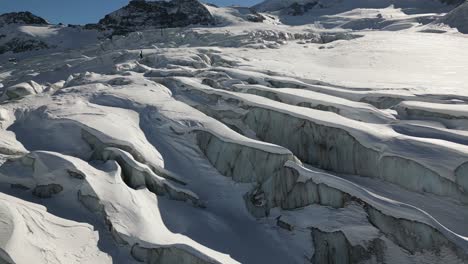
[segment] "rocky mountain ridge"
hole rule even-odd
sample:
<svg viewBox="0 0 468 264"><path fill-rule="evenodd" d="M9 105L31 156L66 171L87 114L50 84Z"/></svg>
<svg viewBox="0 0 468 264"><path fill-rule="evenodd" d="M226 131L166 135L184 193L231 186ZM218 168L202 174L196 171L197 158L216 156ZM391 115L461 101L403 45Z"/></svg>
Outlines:
<svg viewBox="0 0 468 264"><path fill-rule="evenodd" d="M133 0L126 6L118 10L107 15L96 24L103 29L112 29L114 34L123 34L140 30L147 28L164 28L185 27L191 25L214 25L215 21L212 15L205 6L196 0L175 0L167 2L165 1L150 1Z"/></svg>
<svg viewBox="0 0 468 264"><path fill-rule="evenodd" d="M468 34L468 2L465 2L453 10L441 19L439 22L443 23L452 27L456 28L462 33Z"/></svg>
<svg viewBox="0 0 468 264"><path fill-rule="evenodd" d="M48 23L46 20L29 12L14 12L10 13L7 13L0 15L0 27L5 25L12 24L18 24L39 25L47 25Z"/></svg>

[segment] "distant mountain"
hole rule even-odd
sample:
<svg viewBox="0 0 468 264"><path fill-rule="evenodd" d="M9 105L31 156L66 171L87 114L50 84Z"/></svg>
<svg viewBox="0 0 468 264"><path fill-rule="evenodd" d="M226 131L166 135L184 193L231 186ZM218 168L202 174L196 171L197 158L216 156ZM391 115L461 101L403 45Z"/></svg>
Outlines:
<svg viewBox="0 0 468 264"><path fill-rule="evenodd" d="M0 15L0 26L3 26L9 24L25 24L34 25L32 24L39 25L47 25L48 23L46 20L29 12L14 12L10 13L7 13Z"/></svg>
<svg viewBox="0 0 468 264"><path fill-rule="evenodd" d="M303 6L310 5L314 5L319 4L320 1L316 0L266 0L252 7L256 10L263 12L273 11L277 11L282 9L287 8L293 5L299 5Z"/></svg>
<svg viewBox="0 0 468 264"><path fill-rule="evenodd" d="M351 6L365 8L382 8L394 4L394 5L407 7L412 5L417 6L425 6L434 5L440 3L452 5L462 4L465 0L383 0L379 1L357 0L266 0L252 7L259 12L270 12L288 9L292 15L299 15L312 9L321 8L325 8L347 6Z"/></svg>
<svg viewBox="0 0 468 264"><path fill-rule="evenodd" d="M96 31L85 30L80 26L51 25L44 19L29 12L19 12L15 13L8 13L0 15L0 55L7 53L17 53L39 51L50 49L65 49L76 48L96 41L98 34Z"/></svg>
<svg viewBox="0 0 468 264"><path fill-rule="evenodd" d="M27 51L46 49L50 47L44 42L17 30L18 26L31 25L48 25L48 22L44 19L29 12L14 12L12 13L7 13L0 15L0 54L2 54L10 51L16 53Z"/></svg>
<svg viewBox="0 0 468 264"><path fill-rule="evenodd" d="M113 31L113 34L123 34L148 28L160 28L183 27L196 24L206 25L215 24L214 18L205 6L196 0L151 1L137 0L133 0L126 6L105 16L104 18L100 20L97 26L102 29L109 29Z"/></svg>

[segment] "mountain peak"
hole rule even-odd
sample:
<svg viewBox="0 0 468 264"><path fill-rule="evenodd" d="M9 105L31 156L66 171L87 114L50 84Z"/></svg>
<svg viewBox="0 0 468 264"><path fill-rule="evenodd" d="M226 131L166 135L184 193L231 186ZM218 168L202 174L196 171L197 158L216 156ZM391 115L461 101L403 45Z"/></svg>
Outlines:
<svg viewBox="0 0 468 264"><path fill-rule="evenodd" d="M107 29L112 29L115 34L124 34L128 32L140 30L148 28L160 28L183 27L196 24L208 25L213 24L215 21L212 15L205 6L196 0L183 0L161 1L155 1L133 0L126 6L118 10L107 15L99 21L99 25Z"/></svg>
<svg viewBox="0 0 468 264"><path fill-rule="evenodd" d="M44 19L31 13L32 12L10 12L12 13L7 13L0 15L0 26L7 24L32 24L45 25L49 23Z"/></svg>

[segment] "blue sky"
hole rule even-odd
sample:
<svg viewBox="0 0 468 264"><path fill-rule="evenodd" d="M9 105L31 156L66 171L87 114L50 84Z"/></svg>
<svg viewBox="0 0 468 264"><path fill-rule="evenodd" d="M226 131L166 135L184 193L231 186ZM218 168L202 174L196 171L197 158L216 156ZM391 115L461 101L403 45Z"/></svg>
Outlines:
<svg viewBox="0 0 468 264"><path fill-rule="evenodd" d="M8 12L19 11L30 11L35 14L40 16L52 23L57 23L61 22L67 24L82 24L96 22L106 14L119 8L127 4L129 0L0 0L0 14ZM245 6L250 6L262 1L260 0L208 0L208 2L223 6L235 4Z"/></svg>

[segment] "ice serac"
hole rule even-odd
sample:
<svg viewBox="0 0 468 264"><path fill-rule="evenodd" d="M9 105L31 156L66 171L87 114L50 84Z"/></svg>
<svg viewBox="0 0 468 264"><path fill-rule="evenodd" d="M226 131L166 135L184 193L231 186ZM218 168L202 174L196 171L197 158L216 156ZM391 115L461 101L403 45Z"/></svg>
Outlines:
<svg viewBox="0 0 468 264"><path fill-rule="evenodd" d="M425 102L409 101L405 101L395 106L395 108L402 119L419 120L439 122L448 129L468 130L468 104L446 104Z"/></svg>
<svg viewBox="0 0 468 264"><path fill-rule="evenodd" d="M352 245L342 231L324 231L317 228L312 228L312 236L316 246L314 255L312 259L314 263L359 263L368 261L373 260L377 263L383 262L385 251L385 244L379 237L369 241L367 245Z"/></svg>
<svg viewBox="0 0 468 264"><path fill-rule="evenodd" d="M117 160L124 170L124 177L131 187L136 188L146 187L158 195L167 195L171 198L179 200L189 201L195 205L198 205L198 197L194 194L174 187L167 179L181 183L177 176L163 168L164 163L158 151L148 143L145 144L146 140L142 132L135 128L134 136L140 136L139 140L127 140L124 135L118 133L117 125L127 121L132 123L134 122L132 113L127 111L118 116L114 116L119 120L114 127L102 126L97 121L97 116L91 123L85 118L86 114L80 117L80 112L77 108L74 115L77 119L64 119L52 115L53 105L48 108L37 109L27 113L18 114L19 122L12 128L20 134L25 133L31 129L35 129L38 137L54 134L64 130L73 131L63 141L57 136L55 144L49 143L48 146L34 145L28 144L31 149L60 150L72 155L89 160ZM44 188L38 188L38 196L49 195L41 192ZM75 105L82 109L87 107L76 101ZM97 109L88 108L88 114ZM128 119L123 118L129 113ZM128 130L132 125L127 126ZM71 103L70 108L74 108Z"/></svg>
<svg viewBox="0 0 468 264"><path fill-rule="evenodd" d="M312 204L317 204L339 208L347 208L351 203L356 203L363 208L369 222L390 240L400 247L414 254L418 252L431 252L438 255L441 250L447 250L456 255L460 262L468 259L465 249L468 245L466 239L453 233L434 219L427 213L409 205L390 202L358 186L337 177L307 170L298 165L288 162L285 169L291 171L283 176L284 196L278 198L283 200L283 207L288 208L301 207ZM319 228L313 228L314 239L323 240L316 244L316 253L315 257L322 258L326 256L332 256L333 248L338 248L342 253L334 256L338 258L348 260L358 256L363 257L366 251L361 248L352 248L347 241L346 236L335 230L324 231ZM372 251L368 255L382 254L383 250L381 246L379 251ZM346 261L342 263L355 263Z"/></svg>
<svg viewBox="0 0 468 264"><path fill-rule="evenodd" d="M380 178L397 183L405 187L417 191L426 191L451 196L465 202L461 185L444 178L415 161L396 155L382 155L379 150L368 147L359 141L360 136L353 136L353 129L345 129L339 126L329 125L325 122L310 120L304 112L293 114L291 107L283 108L278 104L263 104L258 97L236 95L222 91L204 88L193 83L183 83L192 88L186 91L175 89L178 97L193 105L198 109L226 123L236 127L240 131L245 131L245 125L255 132L254 137L285 146L304 160L317 166L325 165L332 170L356 172L361 175ZM456 256L460 263L466 259L465 249L467 245L465 240L452 233L427 214L413 207L404 205L388 205L385 200L374 196L348 182L329 176L316 178L304 172L298 163L289 161L266 181L261 183L245 196L246 206L255 217L268 216L272 208L277 207L288 210L295 209L314 204L336 208L343 208L356 201L363 205L371 225L375 226L397 247L415 254L419 252L431 252L430 254L440 254L433 248L434 244ZM378 240L368 240L371 245L369 251L364 247L354 247L347 243L346 237L333 232L327 234L317 233L315 238L325 240L315 243L319 245L328 240L331 248L318 248L317 258L326 257L338 247L342 252L338 259L382 258L385 251ZM217 159L210 159L210 154L217 157L219 150L209 149L206 154L215 167L223 168ZM364 155L350 164L343 164L337 161L349 160L353 155ZM312 143L313 147L307 153L307 139L316 140L320 143ZM294 142L291 138L304 138L306 142ZM412 234L410 239L404 240L402 233ZM227 154L230 148L226 145L223 152ZM221 169L222 174L229 174L229 170ZM418 240L425 241L416 247ZM436 180L444 182L432 185ZM236 124L235 119L244 121Z"/></svg>
<svg viewBox="0 0 468 264"><path fill-rule="evenodd" d="M158 208L158 198L144 186L135 189L127 185L122 178L122 170L115 160L101 161L94 161L94 167L79 159L51 152L33 152L21 158L4 164L0 168L0 176L3 182L18 186L30 187L50 185L61 186L63 191L56 200L56 205L63 206L73 213L65 214L73 216L85 214L82 205L86 208L98 219L107 225L108 230L99 229L100 234L104 236L103 232L109 232L115 242L137 260L147 263L202 263L237 263L227 256L209 249L182 235L174 234L165 227ZM93 259L101 256L97 254L87 255L92 248L87 241L81 240L87 247L76 247L77 252L81 252L91 260L77 261L81 263L109 263ZM24 257L35 257L31 254L19 254L20 250L11 248L12 243L22 243L16 236L9 235L12 237L3 249L11 249L10 254L18 255ZM10 225L5 218L6 225L9 229L0 228L0 232L9 233L17 230L23 223L16 221ZM63 248L70 250L68 247L82 242L67 239L67 232L63 238L67 240L69 244L63 244ZM43 236L47 238L62 238L56 230L49 230L55 236ZM80 225L93 231L93 226L75 223L74 228L79 229ZM70 234L79 238L89 234L82 231L82 235ZM81 257L81 254L70 254L69 258ZM25 238L34 238L38 234L34 232ZM38 222L29 220L24 222L31 228L31 223ZM64 214L58 210L52 210L56 213ZM36 251L41 252L42 245ZM64 258L62 262L71 262ZM58 222L57 225L67 228ZM0 213L0 217L6 214ZM28 229L24 227L20 231ZM58 250L57 255L62 254ZM39 263L47 263L46 260Z"/></svg>
<svg viewBox="0 0 468 264"><path fill-rule="evenodd" d="M273 175L281 170L285 162L289 160L297 160L293 155L285 149L281 152L275 153L257 146L251 146L223 139L215 134L204 131L197 131L197 141L201 150L202 150L213 165L223 174L234 179L236 182L251 182L260 184L268 180ZM262 166L256 166L256 164L265 164Z"/></svg>
<svg viewBox="0 0 468 264"><path fill-rule="evenodd" d="M300 118L298 119L285 113L259 108L252 108L244 120L260 139L287 147L302 160L310 164L329 170L342 173L354 174L371 177L380 178L412 190L422 192L428 192L444 196L451 196L462 201L466 202L467 198L455 183L441 176L432 170L414 160L396 155L383 155L377 150L367 147L360 142L347 131L342 129L323 125ZM299 141L283 140L293 135ZM268 131L275 131L278 133L272 133Z"/></svg>
<svg viewBox="0 0 468 264"><path fill-rule="evenodd" d="M139 130L138 115L134 112L122 109L116 109L90 104L84 101L75 99L68 102L70 113L57 111L60 104L51 103L46 106L26 110L22 109L16 112L17 120L10 129L16 132L17 137L27 145L29 149L35 150L39 149L43 150L58 151L87 160L91 159L94 154L99 155L106 147L115 147L123 150L131 154L135 160L148 165L152 169L159 172L163 172L164 162L159 152L151 145L147 141L143 133ZM127 130L132 129L133 138L129 138L118 129L125 124ZM56 141L45 144L39 143L49 135L53 135ZM66 137L59 135L64 131L68 132ZM104 122L111 119L115 121L110 123ZM36 132L33 137L31 133L32 129ZM25 137L35 138L35 140L29 140Z"/></svg>
<svg viewBox="0 0 468 264"><path fill-rule="evenodd" d="M220 173L228 177L232 177L234 181L246 183L254 183L257 187L244 195L246 205L251 214L257 217L261 217L268 216L271 208L278 206L277 201L274 199L282 186L278 184L278 178L281 178L284 170L284 164L289 161L300 163L294 155L287 150L276 146L276 151L257 145L252 144L250 145L243 143L225 139L213 133L209 133L205 131L197 131L197 141L200 148L207 158ZM262 166L257 165L262 164Z"/></svg>
<svg viewBox="0 0 468 264"><path fill-rule="evenodd" d="M185 190L176 187L165 179L157 175L147 166L138 162L128 153L117 148L110 147L105 149L95 157L105 161L114 160L122 167L122 177L126 184L134 189L147 188L152 192L158 195L167 195L172 199L183 201L189 201L195 205L199 205L199 199L197 195L187 190Z"/></svg>
<svg viewBox="0 0 468 264"><path fill-rule="evenodd" d="M261 85L245 85L237 84L233 86L233 91L247 93L261 96L284 103L325 111L332 112L351 119L359 121L364 121L372 123L386 123L394 120L395 118L389 114L379 110L365 103L357 102L339 97L303 89L295 88L272 88ZM280 86L290 86L293 84L284 84ZM208 85L214 88L213 85ZM272 79L271 82L275 83Z"/></svg>
<svg viewBox="0 0 468 264"><path fill-rule="evenodd" d="M335 114L278 103L257 96L240 94L213 89L178 77L185 87L191 87L191 90L175 84L174 86L180 92L180 98L193 105L200 110L228 124L247 135L251 134L258 139L282 146L288 149L304 162L331 171L382 179L399 185L412 191L433 193L442 196L449 196L467 204L468 199L463 186L458 185L454 178L455 169L462 163L467 160L466 152L460 153L458 149L435 145L431 143L407 138L401 143L402 137L383 127L371 132L365 129L366 125L361 122L356 122L343 119ZM438 152L434 152L433 147L451 153L452 163L444 169L432 166L439 160L446 157ZM415 149L428 153L435 153L430 156L422 154ZM338 118L340 122L329 122ZM435 162L428 162L431 158ZM402 144L408 147L403 149Z"/></svg>
<svg viewBox="0 0 468 264"><path fill-rule="evenodd" d="M196 24L209 25L215 23L214 19L206 7L197 0L183 0L161 1L149 1L133 0L126 6L114 12L107 15L99 21L99 25L107 29L112 29L114 34L118 35L140 30L154 28L165 28L184 27Z"/></svg>

